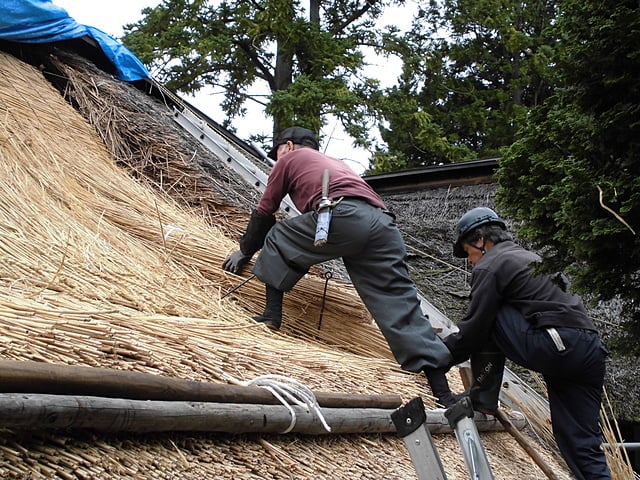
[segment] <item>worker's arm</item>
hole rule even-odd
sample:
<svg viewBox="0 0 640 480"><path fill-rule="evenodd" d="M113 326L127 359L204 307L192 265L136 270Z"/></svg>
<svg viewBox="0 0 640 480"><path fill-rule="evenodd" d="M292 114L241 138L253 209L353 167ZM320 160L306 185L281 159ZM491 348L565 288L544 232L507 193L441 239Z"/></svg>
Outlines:
<svg viewBox="0 0 640 480"><path fill-rule="evenodd" d="M457 324L459 331L450 335L443 340L451 352L454 359L454 364L464 361L475 351L479 350L487 340L493 327L498 309L503 300L498 290L495 273L481 269L475 269L473 275L470 302L465 316Z"/></svg>
<svg viewBox="0 0 640 480"><path fill-rule="evenodd" d="M287 193L288 185L286 171L286 162L279 160L271 170L265 189L258 204L252 213L244 233L240 240L240 248L227 257L223 263L222 268L233 273L238 273L249 261L254 254L262 248L267 233L275 223L275 213L278 209L282 200Z"/></svg>
<svg viewBox="0 0 640 480"><path fill-rule="evenodd" d="M254 210L247 225L245 232L239 242L240 248L227 257L223 263L222 268L227 271L234 273L238 273L249 261L256 252L262 248L267 233L275 223L275 216L261 214Z"/></svg>

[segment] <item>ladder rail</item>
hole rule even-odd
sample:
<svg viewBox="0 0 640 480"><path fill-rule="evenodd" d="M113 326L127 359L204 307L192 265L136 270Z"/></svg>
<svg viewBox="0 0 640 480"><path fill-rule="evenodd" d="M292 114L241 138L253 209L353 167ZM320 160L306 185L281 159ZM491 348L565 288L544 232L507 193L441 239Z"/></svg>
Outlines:
<svg viewBox="0 0 640 480"><path fill-rule="evenodd" d="M472 480L493 480L494 478L474 420L475 415L469 398L465 397L464 399L445 411L445 415L454 431L461 450L466 465Z"/></svg>
<svg viewBox="0 0 640 480"><path fill-rule="evenodd" d="M402 438L409 453L419 480L447 480L446 474L440 458L427 425L427 417L422 399L418 396L396 410L390 415L398 434Z"/></svg>
<svg viewBox="0 0 640 480"><path fill-rule="evenodd" d="M180 110L174 108L173 119L205 147L221 159L223 165L233 170L244 180L261 193L265 190L268 180L268 174L263 171L244 154L237 149L226 139L188 109ZM283 200L280 207L282 214L288 217L301 214L288 195Z"/></svg>

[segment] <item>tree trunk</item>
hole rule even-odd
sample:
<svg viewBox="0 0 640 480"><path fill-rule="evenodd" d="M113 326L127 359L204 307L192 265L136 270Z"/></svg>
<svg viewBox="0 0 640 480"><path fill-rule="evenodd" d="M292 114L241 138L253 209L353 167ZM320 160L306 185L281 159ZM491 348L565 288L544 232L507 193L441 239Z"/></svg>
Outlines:
<svg viewBox="0 0 640 480"><path fill-rule="evenodd" d="M278 91L285 90L292 84L293 78L293 54L290 48L284 48L281 41L279 41L277 47L274 81L275 83L272 89L272 94ZM273 134L274 143L277 138L278 134L282 131L283 127L282 123L284 119L277 115L275 117L274 115Z"/></svg>
<svg viewBox="0 0 640 480"><path fill-rule="evenodd" d="M209 402L262 404L279 404L278 400L266 389L259 387L199 382L144 373L78 366L60 365L28 361L0 360L0 384L2 392L63 394L144 400L196 401ZM403 401L399 395L373 395L313 392L320 406L336 408L375 408L390 409L399 407Z"/></svg>
<svg viewBox="0 0 640 480"><path fill-rule="evenodd" d="M280 405L259 405L169 401L146 401L80 396L0 393L0 424L5 428L29 430L82 428L100 431L129 432L198 431L202 432L249 433L291 433L314 434L394 433L395 429L389 409L374 409L322 408L321 412L331 431L327 431L322 424L318 415L304 407L290 406L295 413L294 419L287 407ZM444 410L427 412L427 426L432 433L448 433L452 431L444 414ZM492 417L479 416L475 420L479 431L502 431L502 425ZM512 423L524 429L525 418L512 419Z"/></svg>
<svg viewBox="0 0 640 480"><path fill-rule="evenodd" d="M319 25L320 21L320 0L310 0L309 5L309 19L310 23L314 24Z"/></svg>

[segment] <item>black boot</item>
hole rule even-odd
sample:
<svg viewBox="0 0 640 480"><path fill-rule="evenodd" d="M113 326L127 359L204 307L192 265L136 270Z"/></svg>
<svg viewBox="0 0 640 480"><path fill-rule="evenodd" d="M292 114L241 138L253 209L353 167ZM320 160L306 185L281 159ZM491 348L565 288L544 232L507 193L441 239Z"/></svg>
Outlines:
<svg viewBox="0 0 640 480"><path fill-rule="evenodd" d="M474 410L478 411L485 414L493 415L497 412L500 391L502 384L503 373L505 362L505 357L500 351L483 351L473 354L470 359L471 367L473 379L469 394Z"/></svg>
<svg viewBox="0 0 640 480"><path fill-rule="evenodd" d="M262 315L254 316L252 317L254 321L265 324L269 328L273 330L279 330L282 322L283 296L284 292L268 285L266 285L266 304L264 312Z"/></svg>
<svg viewBox="0 0 640 480"><path fill-rule="evenodd" d="M446 376L446 370L442 369L424 369L425 376L426 376L433 394L436 397L437 403L445 408L451 407L461 399L463 395L458 395L451 393Z"/></svg>

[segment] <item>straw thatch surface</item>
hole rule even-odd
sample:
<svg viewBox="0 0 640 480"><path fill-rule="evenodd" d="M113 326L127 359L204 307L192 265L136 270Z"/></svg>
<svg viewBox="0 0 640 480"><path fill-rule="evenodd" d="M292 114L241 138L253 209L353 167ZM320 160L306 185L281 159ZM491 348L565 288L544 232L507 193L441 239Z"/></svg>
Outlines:
<svg viewBox="0 0 640 480"><path fill-rule="evenodd" d="M218 266L236 244L211 217L127 174L127 170L118 167L93 129L43 78L40 71L0 52L0 275L0 351L3 358L134 370L188 379L225 382L244 381L268 373L290 376L316 390L357 393L395 393L406 400L418 395L433 407L422 377L400 372L352 289L330 282L321 331L316 330L324 280L310 275L286 299L285 329L277 335L251 321L248 314L262 309L262 286L254 280L221 301L221 295L244 278L223 272ZM0 436L0 465L3 478L155 478L220 478L415 479L415 472L402 440L393 435L323 437L192 434L142 435L99 435L89 432L16 432L4 430ZM540 471L507 433L493 433L482 436L496 479L542 479ZM435 440L450 480L469 477L453 435L436 435ZM132 129L154 124L162 113L154 112L151 118L137 117ZM562 478L568 478L550 453L547 459ZM186 162L176 145L172 165ZM152 131L145 132L150 145L169 137L152 138ZM175 144L168 139L161 147L171 154ZM227 201L221 193L215 209L221 210ZM93 85L96 96L103 86L115 80ZM114 119L122 112L113 108ZM229 203L229 211L239 208Z"/></svg>

